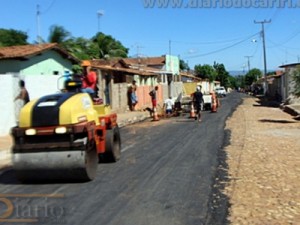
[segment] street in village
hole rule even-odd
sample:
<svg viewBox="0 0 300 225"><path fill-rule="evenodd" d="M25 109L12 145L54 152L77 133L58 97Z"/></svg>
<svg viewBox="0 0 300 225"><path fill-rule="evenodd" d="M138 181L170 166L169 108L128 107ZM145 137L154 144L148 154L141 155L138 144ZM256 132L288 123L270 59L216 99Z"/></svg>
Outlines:
<svg viewBox="0 0 300 225"><path fill-rule="evenodd" d="M118 225L145 224L183 225L208 224L298 224L300 220L300 199L298 173L299 175L300 123L291 116L277 107L268 107L256 98L240 93L233 92L221 100L221 106L217 113L203 112L203 121L199 123L186 117L175 117L154 122L149 118L139 123L121 127L122 149L122 157L119 162L110 164L99 164L95 181L84 183L65 182L31 183L23 184L16 180L13 169L9 166L0 172L0 195L4 204L0 205L0 221L4 218L3 224L10 224L14 220L26 224L26 218L37 224L114 224ZM12 203L10 209L6 208L8 202Z"/></svg>

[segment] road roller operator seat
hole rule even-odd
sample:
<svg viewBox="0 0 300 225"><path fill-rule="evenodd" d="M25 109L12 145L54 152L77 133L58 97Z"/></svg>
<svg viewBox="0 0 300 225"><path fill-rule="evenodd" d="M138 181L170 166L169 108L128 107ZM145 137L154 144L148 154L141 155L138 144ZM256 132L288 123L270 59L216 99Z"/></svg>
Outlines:
<svg viewBox="0 0 300 225"><path fill-rule="evenodd" d="M81 91L82 85L82 81L79 79L67 79L65 82L65 88L67 92L73 92L80 93Z"/></svg>

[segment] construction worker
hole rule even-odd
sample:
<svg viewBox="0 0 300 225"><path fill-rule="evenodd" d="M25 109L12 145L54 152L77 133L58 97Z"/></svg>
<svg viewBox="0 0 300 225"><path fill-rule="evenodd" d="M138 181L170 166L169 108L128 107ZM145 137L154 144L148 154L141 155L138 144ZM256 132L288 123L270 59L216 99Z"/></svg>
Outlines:
<svg viewBox="0 0 300 225"><path fill-rule="evenodd" d="M167 117L171 117L173 112L174 104L174 100L173 102L171 95L169 98L165 100L164 104L165 110L165 114L166 112Z"/></svg>
<svg viewBox="0 0 300 225"><path fill-rule="evenodd" d="M154 86L156 87L151 91L150 91L149 95L151 96L152 108L153 112L155 108L156 108L157 104L157 96L158 86Z"/></svg>
<svg viewBox="0 0 300 225"><path fill-rule="evenodd" d="M195 106L195 109L197 113L197 117L196 115L195 120L199 119L198 120L200 123L201 121L201 105L203 101L203 95L201 91L201 86L197 86L196 90L197 91L193 93L193 102Z"/></svg>
<svg viewBox="0 0 300 225"><path fill-rule="evenodd" d="M95 97L96 96L95 92L96 94L97 77L96 72L92 70L91 65L91 64L88 60L84 60L81 65L83 68L82 86L82 90L81 91L85 93L89 93L92 97Z"/></svg>

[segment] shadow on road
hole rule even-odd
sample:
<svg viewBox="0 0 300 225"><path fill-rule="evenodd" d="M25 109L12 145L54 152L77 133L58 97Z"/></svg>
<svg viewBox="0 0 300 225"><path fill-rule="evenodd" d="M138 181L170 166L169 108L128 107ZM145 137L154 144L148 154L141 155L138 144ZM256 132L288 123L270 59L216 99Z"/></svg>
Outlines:
<svg viewBox="0 0 300 225"><path fill-rule="evenodd" d="M33 180L29 180L25 182L21 182L17 179L16 172L11 168L6 168L4 171L3 169L1 173L0 171L0 184L7 185L33 185L38 184L36 185L47 184L62 184L79 183L85 183L89 181L81 181L68 179L60 180L39 179Z"/></svg>
<svg viewBox="0 0 300 225"><path fill-rule="evenodd" d="M17 180L15 173L15 171L11 168L5 168L0 174L0 184L5 184L9 185L14 184L14 185L18 185L22 184Z"/></svg>
<svg viewBox="0 0 300 225"><path fill-rule="evenodd" d="M259 120L260 122L267 123L281 123L286 124L291 123L295 123L297 122L286 120L281 120L267 119L263 119Z"/></svg>
<svg viewBox="0 0 300 225"><path fill-rule="evenodd" d="M256 100L257 104L253 104L253 106L258 107L266 107L279 108L280 106L280 102L279 102L275 100L266 98L267 97L258 97L258 100Z"/></svg>

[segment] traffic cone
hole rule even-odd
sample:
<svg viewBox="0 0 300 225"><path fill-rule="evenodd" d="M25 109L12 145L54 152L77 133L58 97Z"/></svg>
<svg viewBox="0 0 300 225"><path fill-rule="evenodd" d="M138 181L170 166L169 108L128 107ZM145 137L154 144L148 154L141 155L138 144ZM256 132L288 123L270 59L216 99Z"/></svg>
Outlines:
<svg viewBox="0 0 300 225"><path fill-rule="evenodd" d="M196 116L193 103L191 103L191 109L190 114L190 118L195 118Z"/></svg>
<svg viewBox="0 0 300 225"><path fill-rule="evenodd" d="M158 116L156 107L154 107L153 112L153 121L159 121L159 117Z"/></svg>
<svg viewBox="0 0 300 225"><path fill-rule="evenodd" d="M217 103L216 98L214 94L212 94L212 103L211 112L217 112Z"/></svg>

